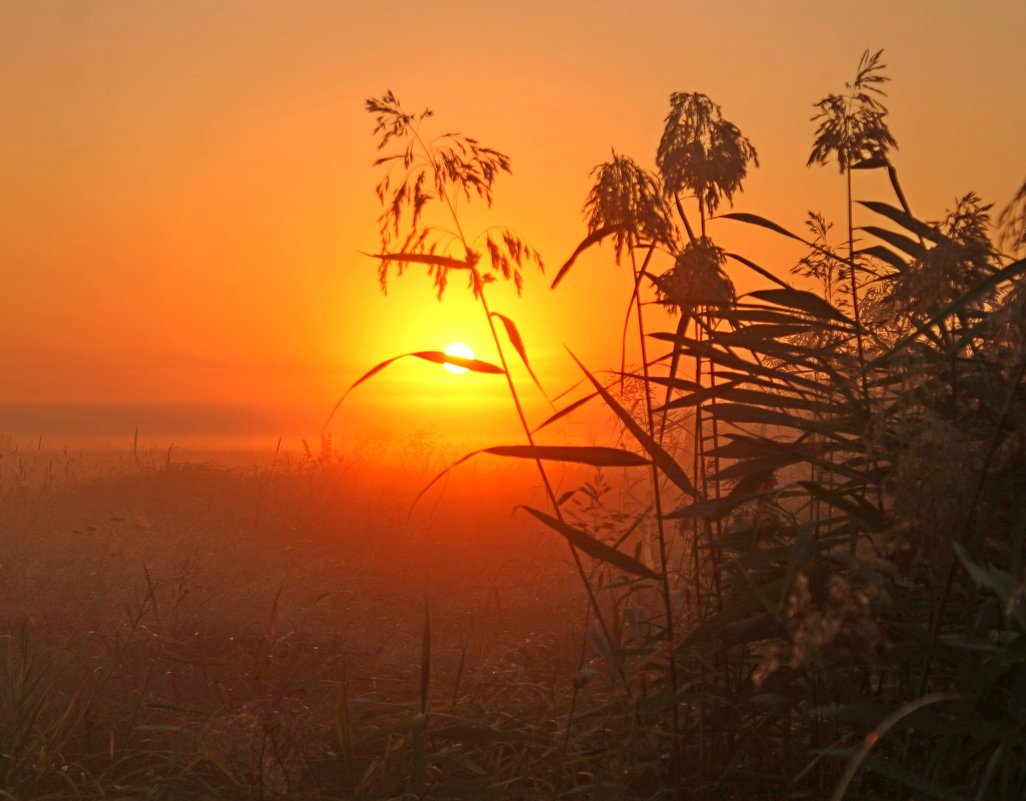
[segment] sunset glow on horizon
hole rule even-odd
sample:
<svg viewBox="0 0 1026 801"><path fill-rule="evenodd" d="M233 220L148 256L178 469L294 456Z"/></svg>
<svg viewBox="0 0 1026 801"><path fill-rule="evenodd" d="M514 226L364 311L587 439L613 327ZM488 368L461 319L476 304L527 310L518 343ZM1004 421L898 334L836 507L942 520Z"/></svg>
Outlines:
<svg viewBox="0 0 1026 801"><path fill-rule="evenodd" d="M1026 108L1007 99L1019 96L1019 50L1026 35L1026 7L1019 3L949 4L788 4L729 2L710 7L668 2L552 6L530 1L511 11L459 0L434 5L313 2L46 2L0 2L0 114L5 148L0 164L0 234L4 291L0 296L0 408L18 433L59 425L73 428L76 403L119 431L132 431L147 404L191 404L198 408L254 407L252 426L268 432L315 433L334 401L366 369L394 356L464 340L492 349L489 320L461 272L454 269L441 302L424 265L410 264L381 291L374 254L380 253L377 140L363 102L393 89L408 113L435 112L423 123L427 138L456 130L512 158L512 175L499 175L491 208L475 197L459 199L459 226L480 253L495 226L506 226L545 258L544 273L531 262L522 267L523 295L505 280L487 287L490 310L514 321L531 373L502 327L498 327L535 424L553 411L532 378L553 398L582 379L566 348L597 372L617 368L632 283L630 263L616 264L611 240L588 250L555 290L551 280L589 231L581 215L594 167L616 151L652 169L671 91L706 92L757 146L759 159L739 193L719 210L755 212L801 232L808 211L822 211L841 228L844 196L835 168L807 167L815 100L843 86L864 48L884 48L898 171L912 207L924 219L940 219L955 199L971 191L1002 209L1026 176ZM477 422L513 437L518 429L502 376L469 376L447 383L434 365L402 365L382 372L349 399L334 424L346 435L389 419L396 426L434 425L446 438L463 436L471 397L480 397ZM803 248L735 221L711 218L708 233L729 252L755 254L761 266L787 279ZM859 198L890 192L885 174L856 175ZM758 275L732 262L729 273L741 293L768 286ZM448 257L465 258L453 220L438 216ZM652 331L674 324L660 309L650 308ZM636 339L628 341L627 364L639 362Z"/></svg>

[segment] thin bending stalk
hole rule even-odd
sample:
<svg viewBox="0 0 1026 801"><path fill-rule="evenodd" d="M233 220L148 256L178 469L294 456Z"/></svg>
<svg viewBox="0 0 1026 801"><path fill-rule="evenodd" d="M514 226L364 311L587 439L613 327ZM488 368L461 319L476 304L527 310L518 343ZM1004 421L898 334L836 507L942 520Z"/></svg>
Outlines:
<svg viewBox="0 0 1026 801"><path fill-rule="evenodd" d="M670 645L669 654L669 674L672 704L671 712L672 728L674 737L672 750L676 757L678 747L679 719L677 696L677 671L674 650L674 630L673 609L669 581L669 571L660 484L659 468L653 458L651 464L653 490L659 551L662 590L666 619L666 636ZM648 263L655 247L649 249L641 270L637 268L633 247L630 252L635 285L634 297L636 310L642 367L644 378L644 395L646 414L647 432L650 438L655 439L654 415L649 387L651 386L647 356L646 339L640 295L640 285L641 275ZM678 760L673 758L673 769L678 770Z"/></svg>
<svg viewBox="0 0 1026 801"><path fill-rule="evenodd" d="M520 422L529 445L534 448L535 443L514 382L509 367L484 291L484 283L476 268L468 263L472 273L474 288L480 300ZM569 548L604 637L608 644L614 642L576 547L568 541ZM459 220L454 203L447 192L440 185L439 196L446 205L455 226L458 237L468 254L472 252ZM553 488L541 460L536 458L535 462L555 515L560 522L565 522ZM418 132L413 134L436 174L443 171L432 157L430 150ZM634 696L621 664L617 662L615 668L629 698Z"/></svg>

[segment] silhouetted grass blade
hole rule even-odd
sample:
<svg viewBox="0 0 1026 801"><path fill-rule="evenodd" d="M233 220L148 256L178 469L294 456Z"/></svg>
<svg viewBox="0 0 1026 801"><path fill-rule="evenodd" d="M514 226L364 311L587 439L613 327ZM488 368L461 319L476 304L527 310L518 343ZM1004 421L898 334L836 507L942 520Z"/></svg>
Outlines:
<svg viewBox="0 0 1026 801"><path fill-rule="evenodd" d="M390 253L374 254L361 251L366 256L384 261L393 261L407 263L415 263L424 264L435 267L443 267L447 269L470 269L472 265L466 260L461 260L450 257L435 254L415 253Z"/></svg>
<svg viewBox="0 0 1026 801"><path fill-rule="evenodd" d="M792 239L808 244L803 238L793 233L779 225L759 215L743 212L730 212L718 216L718 218L735 220L762 227L770 230Z"/></svg>
<svg viewBox="0 0 1026 801"><path fill-rule="evenodd" d="M713 398L720 397L728 386L736 386L738 382L732 382L728 384L722 384L712 387L703 387L670 401L655 409L654 412L662 412L666 410L678 408L687 408L704 403Z"/></svg>
<svg viewBox="0 0 1026 801"><path fill-rule="evenodd" d="M899 233L875 226L864 226L859 229L884 241L915 259L920 259L927 253L927 249L918 241Z"/></svg>
<svg viewBox="0 0 1026 801"><path fill-rule="evenodd" d="M752 261L738 254L727 252L726 256L746 266L758 274L766 278L780 287L786 289L792 288L788 283L782 280L767 270L761 267Z"/></svg>
<svg viewBox="0 0 1026 801"><path fill-rule="evenodd" d="M556 288L565 275L573 265L580 254L593 245L599 242L604 238L623 228L623 225L608 225L600 228L588 235L578 246L570 257L562 266L555 277L551 285L552 289Z"/></svg>
<svg viewBox="0 0 1026 801"><path fill-rule="evenodd" d="M896 208L885 203L874 201L856 201L861 205L881 215L886 217L919 236L938 244L951 240L934 227L922 222L901 209Z"/></svg>
<svg viewBox="0 0 1026 801"><path fill-rule="evenodd" d="M610 447L598 446L550 446L511 445L507 446L495 446L475 451L465 455L436 475L418 494L411 505L411 510L429 489L452 470L477 455L484 454L515 458L550 461L558 461L582 464L598 467L630 467L650 464L649 460L629 451Z"/></svg>
<svg viewBox="0 0 1026 801"><path fill-rule="evenodd" d="M812 293L807 291L790 288L791 289L777 289L759 290L749 293L754 297L775 304L803 311L817 318L834 320L849 325L854 325L853 321L843 314L827 301Z"/></svg>
<svg viewBox="0 0 1026 801"><path fill-rule="evenodd" d="M870 256L886 263L894 267L899 272L903 273L907 270L908 266L907 262L900 256L884 246L878 245L877 245L855 251L857 256Z"/></svg>
<svg viewBox="0 0 1026 801"><path fill-rule="evenodd" d="M658 574L639 561L582 531L560 520L532 507L521 507L568 540L573 545L593 558L613 565L631 574L654 580L659 578Z"/></svg>
<svg viewBox="0 0 1026 801"><path fill-rule="evenodd" d="M509 318L497 312L491 312L492 316L498 318L503 324L510 340L520 356L530 376L538 388L548 400L548 397L530 365L525 346L515 323Z"/></svg>
<svg viewBox="0 0 1026 801"><path fill-rule="evenodd" d="M592 393L584 397L559 410L533 429L532 434L537 432L581 407L596 397L598 397L598 393Z"/></svg>
<svg viewBox="0 0 1026 801"><path fill-rule="evenodd" d="M505 371L495 364L475 359L467 359L446 354L440 351L420 351L395 356L380 363L369 370L350 386L335 404L325 422L324 427L328 425L347 396L357 387L378 373L397 360L410 356L438 364L449 364L465 368L474 372L494 374L501 374Z"/></svg>
<svg viewBox="0 0 1026 801"><path fill-rule="evenodd" d="M798 485L803 487L812 495L859 520L869 531L879 531L884 529L886 525L886 519L883 513L863 498L858 495L830 489L823 486L816 482L804 481L798 481Z"/></svg>
<svg viewBox="0 0 1026 801"><path fill-rule="evenodd" d="M452 355L439 351L423 351L406 354L408 355L438 364L447 364L465 368L470 371L491 374L503 374L504 370L496 364L476 359L468 359Z"/></svg>
<svg viewBox="0 0 1026 801"><path fill-rule="evenodd" d="M645 450L649 453L661 471L676 485L682 490L693 497L698 497L698 492L682 468L663 447L650 436L637 422L626 409L621 406L571 351L572 357L591 382L608 407L615 413Z"/></svg>
<svg viewBox="0 0 1026 801"><path fill-rule="evenodd" d="M600 467L630 467L650 464L649 460L630 451L605 446L529 446L513 445L490 447L477 452L509 457L570 462Z"/></svg>
<svg viewBox="0 0 1026 801"><path fill-rule="evenodd" d="M692 504L683 505L665 514L664 519L692 519L708 517L711 521L722 517L742 503L761 497L764 493L760 492L749 496L735 498L728 496Z"/></svg>

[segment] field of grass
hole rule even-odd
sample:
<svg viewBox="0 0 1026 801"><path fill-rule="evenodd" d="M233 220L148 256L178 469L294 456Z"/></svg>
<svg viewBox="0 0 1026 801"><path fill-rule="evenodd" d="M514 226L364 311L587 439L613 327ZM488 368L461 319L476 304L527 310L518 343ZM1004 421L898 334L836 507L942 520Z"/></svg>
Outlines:
<svg viewBox="0 0 1026 801"><path fill-rule="evenodd" d="M380 280L414 267L430 272L441 300L452 272L464 276L491 329L498 363L423 350L405 356L504 376L524 443L493 448L429 482L458 457L427 437L364 457L324 441L300 455L208 462L171 453L54 453L0 442L0 796L17 799L769 799L1019 801L1026 796L1026 198L1026 185L998 217L972 192L937 222L917 218L891 163L880 52L866 51L846 92L820 100L810 165L836 163L846 184L846 236L811 211L804 231L746 212L718 213L757 163L755 148L706 95L675 93L656 156L657 174L618 154L594 170L583 239L553 278L554 290L583 251L608 241L615 261L635 276L623 344L641 364L597 373L578 362L582 390L545 422L527 420L509 360L530 361L515 322L489 307L488 287L541 260L518 233L493 226L476 239L463 235L458 200L488 200L509 158L461 134L421 137L432 114L407 115L392 93L368 101L382 149ZM715 244L706 229L743 223L802 244L806 255L781 276ZM609 445L548 444L549 425L588 402L604 409L620 429ZM890 194L883 200L856 201L852 185L861 170L886 170ZM770 286L738 297L727 267L754 271ZM353 388L392 364L391 359L369 368Z"/></svg>
<svg viewBox="0 0 1026 801"><path fill-rule="evenodd" d="M264 467L228 468L202 462L164 463L159 453L136 462L128 452L90 460L89 454L20 454L7 450L0 488L0 529L5 533L0 582L0 789L13 798L139 798L388 797L430 779L442 764L472 784L501 773L495 762L550 759L561 743L560 718L582 655L585 602L557 538L511 516L509 476L479 476L476 482L458 478L408 518L409 501L430 477L416 470L379 472L325 452ZM428 743L422 729L425 709L434 716Z"/></svg>

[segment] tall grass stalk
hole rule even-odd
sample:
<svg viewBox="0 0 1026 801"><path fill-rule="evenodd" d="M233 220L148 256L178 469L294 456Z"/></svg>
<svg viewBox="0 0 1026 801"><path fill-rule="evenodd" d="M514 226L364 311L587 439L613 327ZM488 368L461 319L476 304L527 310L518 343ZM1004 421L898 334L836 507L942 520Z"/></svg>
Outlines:
<svg viewBox="0 0 1026 801"><path fill-rule="evenodd" d="M404 112L391 91L381 98L367 100L367 110L377 115L376 131L382 134L378 148L383 149L393 137L409 140L402 154L379 158L378 165L401 159L405 172L400 187L393 190L388 175L378 187L378 196L386 208L381 217L382 249L380 280L384 289L389 262L397 264L400 272L407 263L427 263L434 274L439 300L446 289L449 269L468 270L469 285L482 310L524 435L530 448L537 447L508 360L484 287L497 276L483 273L479 267L481 256L464 232L456 203L461 192L468 199L473 192L491 205L492 184L500 172L510 172L508 156L457 134L447 134L428 144L420 133L420 123L433 114L428 110L414 116ZM493 268L501 277L513 280L519 292L522 285L520 269L526 260L542 265L540 257L518 234L504 228L499 238L487 237L485 247ZM440 244L431 227L420 227L421 214L432 198L424 187L429 183L446 209L458 243L465 253L463 260L439 256L436 252ZM576 546L568 541L569 549L606 642L613 642L612 633ZM562 509L541 458L534 458L548 501L557 520L566 526ZM405 207L410 215L409 231L399 252L389 252L391 232L399 233L401 215ZM614 668L629 698L633 692L619 659ZM520 357L527 363L526 351L520 350ZM512 321L505 317L508 335Z"/></svg>
<svg viewBox="0 0 1026 801"><path fill-rule="evenodd" d="M886 95L879 85L889 80L883 73L887 66L879 62L883 52L866 50L861 56L854 81L845 84L846 95L831 94L814 104L820 110L812 119L821 121L807 164L825 164L833 157L845 179L847 231L847 262L861 387L867 418L871 415L870 396L866 371L865 345L858 285L853 216L852 170L888 167L888 149L897 145L885 121L888 111L878 99Z"/></svg>

